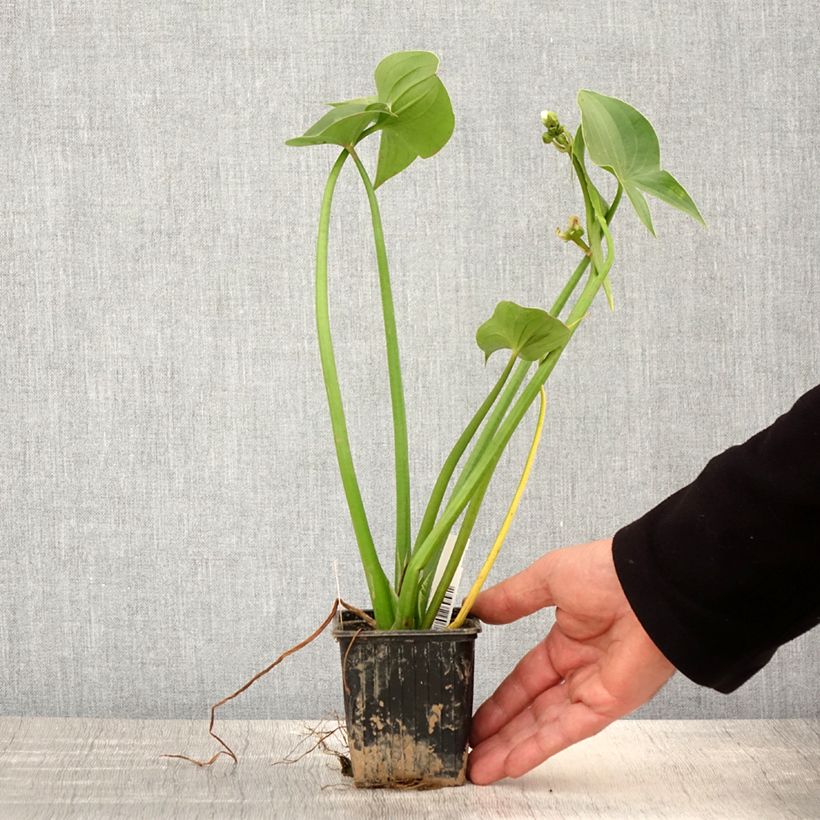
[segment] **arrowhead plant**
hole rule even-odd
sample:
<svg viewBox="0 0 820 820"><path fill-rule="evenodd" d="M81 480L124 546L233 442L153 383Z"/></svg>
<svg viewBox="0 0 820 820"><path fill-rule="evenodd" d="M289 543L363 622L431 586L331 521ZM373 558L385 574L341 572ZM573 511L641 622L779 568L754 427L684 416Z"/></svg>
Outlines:
<svg viewBox="0 0 820 820"><path fill-rule="evenodd" d="M407 169L418 158L427 159L441 151L454 131L454 117L448 93L438 74L439 59L431 52L411 51L388 55L376 68L373 94L328 105L330 109L300 136L288 141L291 146L337 145L340 150L326 181L320 209L316 251L315 302L319 350L340 473L378 629L429 629L460 561L494 473L507 445L536 399L540 399L537 429L521 481L495 544L453 627L461 623L492 565L518 506L537 449L546 404L544 385L601 289L612 307L610 275L615 261L615 248L610 226L625 193L645 228L654 233L647 194L703 222L697 207L680 183L661 166L658 139L650 123L640 112L618 99L582 89L577 96L581 119L573 134L552 111L542 113L543 142L556 148L569 162L580 190L585 217L573 216L558 237L578 247L580 260L549 310L502 301L476 332L476 341L488 367L496 366L495 352L505 351L504 363L493 385L445 459L415 534L412 530L407 421L392 290L377 188ZM380 288L392 412L395 465L396 527L392 581L384 569L368 522L349 441L329 319L328 260L330 217L336 183L349 158L353 161L369 204ZM373 178L358 155L357 146L367 138L380 140ZM446 540L457 525L455 544L438 585L432 590L432 580ZM590 166L611 174L610 192L606 197L590 176ZM564 319L560 318L570 299L580 288L580 292Z"/></svg>

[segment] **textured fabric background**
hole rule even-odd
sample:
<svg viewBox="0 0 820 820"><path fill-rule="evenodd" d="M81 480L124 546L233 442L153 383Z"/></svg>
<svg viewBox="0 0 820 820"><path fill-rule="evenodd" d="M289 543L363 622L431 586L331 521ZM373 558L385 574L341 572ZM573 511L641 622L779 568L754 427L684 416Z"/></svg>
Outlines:
<svg viewBox="0 0 820 820"><path fill-rule="evenodd" d="M6 0L0 20L0 712L55 715L194 716L313 628L335 597L334 557L346 599L366 601L332 450L311 312L313 246L321 187L334 155L332 148L289 149L282 143L316 119L322 101L369 93L376 62L403 47L436 50L457 114L457 132L445 150L381 189L408 393L416 523L441 459L497 373L498 361L484 369L473 333L501 297L535 305L552 302L576 256L553 237L553 229L581 207L563 161L540 143L539 110L549 106L576 123L575 91L582 86L623 97L648 114L661 136L665 164L689 188L711 226L707 232L670 209L656 208L657 240L626 210L617 223L616 313L599 303L553 377L547 430L538 466L494 578L519 570L546 549L609 534L694 477L710 456L768 424L820 378L817 217L816 1L766 3L621 0L575 4L524 2L121 2ZM350 168L337 198L332 257L333 320L353 442L372 525L385 547L393 531L389 412L375 270L365 199ZM818 715L820 634L784 646L767 670L729 698L676 679L641 715L670 717ZM337 650L329 636L299 654L224 714L298 718L328 714L341 707ZM478 697L484 697L551 622L548 614L487 631L479 642ZM494 485L467 564L472 575L505 507L530 436L529 427L513 443L510 467Z"/></svg>

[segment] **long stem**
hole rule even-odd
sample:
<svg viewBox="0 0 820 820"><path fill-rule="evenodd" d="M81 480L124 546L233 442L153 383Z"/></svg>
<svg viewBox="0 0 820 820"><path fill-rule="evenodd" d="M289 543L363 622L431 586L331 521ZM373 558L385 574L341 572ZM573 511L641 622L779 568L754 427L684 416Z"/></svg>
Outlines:
<svg viewBox="0 0 820 820"><path fill-rule="evenodd" d="M432 531L411 557L399 596L398 609L395 623L398 628L411 627L416 603L420 574L432 559L439 539L449 531L469 502L477 488L492 470L532 401L557 362L561 348L549 353L499 428L498 433L481 456L472 472L467 476L462 487L454 492Z"/></svg>
<svg viewBox="0 0 820 820"><path fill-rule="evenodd" d="M522 360L506 387L501 397L496 404L464 466L453 490L453 495L462 489L482 455L488 448L511 404L533 364ZM557 316L576 287L583 273L589 265L589 258L585 257L579 264L551 309L551 314ZM426 589L438 563L440 555L449 533L449 528L445 528L440 533L428 566L424 571L424 577L420 583L420 595L426 598ZM451 557L428 611L432 609L442 590L446 590L458 565ZM459 531L460 537L471 511L475 510L472 516L473 523L483 501L484 493L480 484ZM414 553L432 530L433 520L423 534L419 532L414 549ZM495 468L493 464L487 480L487 484ZM472 529L472 524L468 524L467 536ZM436 515L441 504L439 499Z"/></svg>
<svg viewBox="0 0 820 820"><path fill-rule="evenodd" d="M465 481L496 432L513 399L520 388L532 366L532 362L521 360L507 384L499 400L495 405L474 446L456 482L454 492L463 487Z"/></svg>
<svg viewBox="0 0 820 820"><path fill-rule="evenodd" d="M468 503L474 491L493 469L516 429L557 363L609 272L613 256L609 252L602 270L594 269L567 320L571 328L569 337L561 347L550 352L541 362L535 373L501 424L497 434L482 453L471 473L465 479L462 487L455 490L439 520L425 541L411 557L400 594L396 622L399 626L411 623L415 606L420 573L432 558L439 538L448 532ZM621 199L617 194L605 216L608 224L611 220Z"/></svg>
<svg viewBox="0 0 820 820"><path fill-rule="evenodd" d="M393 620L393 605L390 586L378 557L359 488L350 446L332 342L329 313L328 286L328 251L330 218L333 195L339 175L348 155L346 149L340 155L330 171L324 191L320 212L316 259L316 320L321 361L338 463L344 490L377 622L380 628L388 628Z"/></svg>
<svg viewBox="0 0 820 820"><path fill-rule="evenodd" d="M466 477L470 475L478 459L492 439L511 402L527 375L532 363L522 360L507 383L501 396L493 407L492 411L455 484L453 495L464 485ZM431 580L437 566L442 551L449 533L449 528L440 532L432 557L426 570L427 581ZM452 558L442 577L442 582L446 580L445 591L458 564L453 565ZM414 549L414 553L423 542L435 524L435 518L433 517L423 537L418 537ZM503 381L507 381L508 373L518 356L511 356L505 371L507 375ZM420 594L426 595L427 584L423 582L420 585ZM450 475L448 480L441 488L442 496L448 486ZM475 510L476 516L484 494L480 493L481 497ZM442 498L437 502L436 515L438 514ZM475 430L471 430L469 439L473 436ZM467 535L471 530L473 525L469 525ZM470 442L468 438L464 446ZM451 475L456 465L454 463ZM462 526L460 533L464 530Z"/></svg>
<svg viewBox="0 0 820 820"><path fill-rule="evenodd" d="M434 525L449 482L461 457L501 391L511 372L516 359L516 355L512 355L501 375L456 442L444 463L436 481L426 508L415 542L415 548L425 539Z"/></svg>
<svg viewBox="0 0 820 820"><path fill-rule="evenodd" d="M410 553L411 543L411 520L409 454L406 412L400 362L398 341L387 254L378 202L371 180L356 151L351 146L348 150L355 163L366 191L370 207L379 276L387 356L394 436L396 515L395 587L399 588Z"/></svg>
<svg viewBox="0 0 820 820"><path fill-rule="evenodd" d="M414 545L414 552L426 538L431 531L453 472L464 451L489 410L493 406L500 391L507 379L516 357L512 356L501 378L463 432L444 465L435 486ZM519 366L501 398L495 406L456 483L456 490L461 488L496 431L531 367L531 363L520 361ZM591 261L586 256L578 265L550 310L551 315L558 317ZM439 540L425 578L420 585L420 593L426 598L425 585L431 578L448 533L444 531ZM449 575L446 571L443 580Z"/></svg>
<svg viewBox="0 0 820 820"><path fill-rule="evenodd" d="M496 432L513 399L531 368L531 362L521 361L507 388L493 411L465 465L459 478L456 483L456 489L463 485L464 481ZM552 306L550 310L551 315L558 317L591 261L588 257L584 257L578 265L565 286Z"/></svg>
<svg viewBox="0 0 820 820"><path fill-rule="evenodd" d="M503 544L515 516L533 467L543 428L546 409L546 394L542 385L540 392L540 408L533 440L526 461L524 469L509 507L501 528L489 553L457 616L449 626L450 630L458 628L463 624L491 570Z"/></svg>
<svg viewBox="0 0 820 820"><path fill-rule="evenodd" d="M460 527L453 550L438 585L426 607L425 615L421 623L421 628L426 630L430 628L443 601L451 581L461 561L466 546L475 524L481 506L492 478L492 471L488 471L483 481L479 484L471 498Z"/></svg>

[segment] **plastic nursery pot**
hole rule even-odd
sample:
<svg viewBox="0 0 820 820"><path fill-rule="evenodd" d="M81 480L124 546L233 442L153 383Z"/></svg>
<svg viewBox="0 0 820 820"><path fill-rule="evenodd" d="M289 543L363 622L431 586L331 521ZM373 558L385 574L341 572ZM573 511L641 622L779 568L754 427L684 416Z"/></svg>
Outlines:
<svg viewBox="0 0 820 820"><path fill-rule="evenodd" d="M346 721L354 783L358 787L433 788L461 785L465 782L468 747L473 702L474 642L481 629L478 619L468 618L462 628L442 631L424 630L374 631L352 613L344 612L333 633L340 645Z"/></svg>

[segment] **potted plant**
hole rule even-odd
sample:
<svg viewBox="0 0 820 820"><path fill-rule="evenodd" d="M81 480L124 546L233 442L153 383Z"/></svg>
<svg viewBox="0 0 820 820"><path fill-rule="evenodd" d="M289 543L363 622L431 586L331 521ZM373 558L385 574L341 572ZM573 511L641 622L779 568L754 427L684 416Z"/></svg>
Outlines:
<svg viewBox="0 0 820 820"><path fill-rule="evenodd" d="M507 351L501 373L444 461L415 534L410 521L410 483L406 413L387 253L376 190L420 158L430 157L444 147L453 132L454 118L448 94L437 74L439 59L429 52L400 52L387 57L376 67L374 94L331 104L330 110L301 136L287 142L294 146L334 145L341 149L328 177L321 204L316 255L316 317L320 355L340 473L372 604L370 614L346 612L335 630L342 651L346 721L355 783L367 786L438 786L464 783L472 699L473 643L480 626L467 615L504 539L526 483L539 440L545 407L544 385L601 289L613 306L609 278L616 256L610 225L625 193L646 228L654 233L646 193L702 221L699 211L682 186L661 166L657 136L647 119L623 101L589 91L579 92L580 123L573 135L552 111L542 114L544 143L554 146L572 167L583 201L584 219L573 216L557 236L578 246L581 259L549 310L502 301L478 331L475 338L487 361L497 351ZM349 160L356 168L369 203L376 253L387 354L395 455L396 531L392 581L381 563L367 520L349 443L329 321L328 252L330 218L336 181ZM447 598L492 476L510 439L537 398L540 404L536 432L519 486L495 544L460 610L450 623ZM372 136L380 140L375 176L371 177L358 154L359 143ZM590 175L589 163L614 176L614 191L605 197ZM578 287L581 291L564 320L560 316ZM446 629L433 629L437 616L445 621Z"/></svg>
<svg viewBox="0 0 820 820"><path fill-rule="evenodd" d="M549 310L502 301L475 335L486 362L498 351L506 351L506 359L488 393L447 455L415 533L411 526L407 423L388 259L376 190L420 158L429 158L443 148L453 132L454 118L448 94L438 74L438 57L425 51L393 53L377 65L373 95L330 104L330 110L302 135L287 142L294 146L332 145L340 149L326 182L320 208L315 275L316 320L320 356L340 474L370 596L371 610L363 611L338 600L319 629L211 708L210 734L224 747L207 761L174 755L207 766L224 754L236 761L236 755L213 730L216 709L239 695L286 657L312 641L333 620L340 602L346 609L334 630L341 649L346 721L353 776L357 785L422 788L464 783L473 691L473 647L481 625L468 613L504 541L526 485L538 447L546 409L545 383L602 289L612 309L611 271L616 257L610 226L625 193L642 223L654 234L646 193L703 222L695 203L673 176L661 168L658 139L648 119L622 100L585 90L579 92L580 123L572 134L553 112L542 112L543 142L554 147L570 165L581 194L584 217L572 216L558 238L578 247L579 261ZM395 557L391 581L379 558L363 504L349 442L329 320L328 255L331 209L337 180L349 160L356 168L369 203L380 288L393 421L396 509ZM452 614L452 599L464 552L490 482L508 443L536 400L538 409L534 435L517 489L486 560L460 608ZM375 175L372 179L356 149L366 139L375 135L380 141ZM613 176L614 188L606 197L591 177L590 164ZM561 319L576 290L580 293Z"/></svg>

